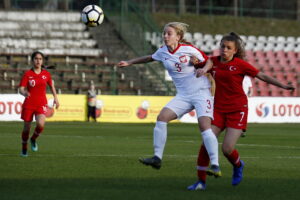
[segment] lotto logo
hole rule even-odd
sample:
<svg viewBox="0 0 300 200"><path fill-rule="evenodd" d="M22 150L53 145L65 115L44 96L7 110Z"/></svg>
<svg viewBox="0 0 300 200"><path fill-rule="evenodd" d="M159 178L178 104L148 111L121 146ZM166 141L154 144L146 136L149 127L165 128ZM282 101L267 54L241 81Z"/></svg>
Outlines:
<svg viewBox="0 0 300 200"><path fill-rule="evenodd" d="M256 108L256 113L259 117L263 117L264 118L269 114L270 110L270 109L269 107L264 105L266 103L263 103L259 104Z"/></svg>

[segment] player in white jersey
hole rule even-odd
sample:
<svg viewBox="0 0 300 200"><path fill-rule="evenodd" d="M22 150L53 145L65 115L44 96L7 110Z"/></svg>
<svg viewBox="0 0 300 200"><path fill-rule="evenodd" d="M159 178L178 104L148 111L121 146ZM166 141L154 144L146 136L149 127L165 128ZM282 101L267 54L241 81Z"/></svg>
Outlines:
<svg viewBox="0 0 300 200"><path fill-rule="evenodd" d="M170 121L178 118L194 109L195 109L197 114L199 127L202 134L203 141L210 157L211 165L216 177L221 176L221 172L219 167L218 154L218 141L211 129L211 120L213 117L213 99L210 92L210 83L208 79L204 74L210 69L212 68L212 63L204 53L190 44L187 44L183 39L188 25L178 22L172 22L165 25L163 33L163 38L165 45L158 49L153 55L149 55L125 61L120 61L118 64L119 67L125 67L133 64L144 63L155 61L160 61L168 71L177 89L177 94L161 111L157 118L156 125L154 129L154 156L150 158L141 158L140 160L143 164L151 166L156 169L160 169L165 145L167 137L167 123ZM193 64L190 60L193 56L198 58L203 68L198 68L196 71Z"/></svg>

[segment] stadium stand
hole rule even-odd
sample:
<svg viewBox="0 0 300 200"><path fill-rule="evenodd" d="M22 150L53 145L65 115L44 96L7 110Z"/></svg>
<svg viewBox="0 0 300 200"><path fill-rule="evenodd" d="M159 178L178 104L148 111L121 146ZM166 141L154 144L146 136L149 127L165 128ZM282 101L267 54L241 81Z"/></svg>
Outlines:
<svg viewBox="0 0 300 200"><path fill-rule="evenodd" d="M113 26L107 22L102 25L101 33L92 30L88 30L85 25L80 22L80 13L76 12L44 12L0 11L0 23L1 27L0 34L0 93L17 93L17 85L24 71L28 69L31 63L30 58L31 53L36 50L42 51L46 56L46 65L52 65L57 66L55 70L51 71L57 89L59 93L84 93L88 90L89 81L93 80L99 93L104 94L120 94L133 95L145 93L146 91L141 89L141 84L146 81L145 77L141 82L143 75L134 67L129 70L116 70L115 63L120 59L126 59L133 56L128 48L126 50L126 45L112 29Z"/></svg>
<svg viewBox="0 0 300 200"><path fill-rule="evenodd" d="M1 92L16 92L18 82L23 72L27 69L30 62L30 54L35 50L40 50L46 54L46 64L57 66L53 76L58 90L63 93L81 93L88 89L88 80L92 80L96 83L96 87L102 94L134 94L163 95L166 89L149 72L149 68L138 68L139 66L124 70L113 67L117 61L134 57L133 53L122 40L108 20L100 28L88 30L80 21L80 16L78 12L40 12L0 11L0 60L0 70ZM292 82L296 87L299 81L300 61L300 37L267 36L241 35L246 44L246 59L262 71L285 82ZM218 34L214 35L197 32L185 34L186 39L208 54L219 55L218 48L222 35ZM260 96L294 96L297 94L288 94L277 88L255 82L254 93ZM145 39L155 47L159 47L163 44L161 34L146 32Z"/></svg>

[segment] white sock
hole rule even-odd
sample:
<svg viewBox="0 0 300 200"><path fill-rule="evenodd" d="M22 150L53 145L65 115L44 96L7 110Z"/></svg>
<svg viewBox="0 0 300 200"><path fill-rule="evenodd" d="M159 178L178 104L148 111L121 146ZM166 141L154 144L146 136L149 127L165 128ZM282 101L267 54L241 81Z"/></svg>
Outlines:
<svg viewBox="0 0 300 200"><path fill-rule="evenodd" d="M154 155L162 159L164 148L166 143L167 135L167 124L166 122L158 121L157 120L153 135Z"/></svg>
<svg viewBox="0 0 300 200"><path fill-rule="evenodd" d="M219 166L218 153L218 141L212 130L213 129L208 129L204 131L203 130L202 135L203 141L207 151L210 159L211 165L215 165Z"/></svg>

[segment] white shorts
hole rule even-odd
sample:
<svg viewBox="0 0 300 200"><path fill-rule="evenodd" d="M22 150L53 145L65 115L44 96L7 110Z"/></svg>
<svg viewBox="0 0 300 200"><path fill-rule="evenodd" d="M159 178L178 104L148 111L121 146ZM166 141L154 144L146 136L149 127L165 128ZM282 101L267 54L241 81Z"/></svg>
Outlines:
<svg viewBox="0 0 300 200"><path fill-rule="evenodd" d="M210 89L201 89L197 94L190 96L184 96L176 95L165 107L172 110L176 114L178 118L182 117L185 114L193 110L194 109L196 110L197 118L204 116L207 116L213 119L213 98L211 95Z"/></svg>

